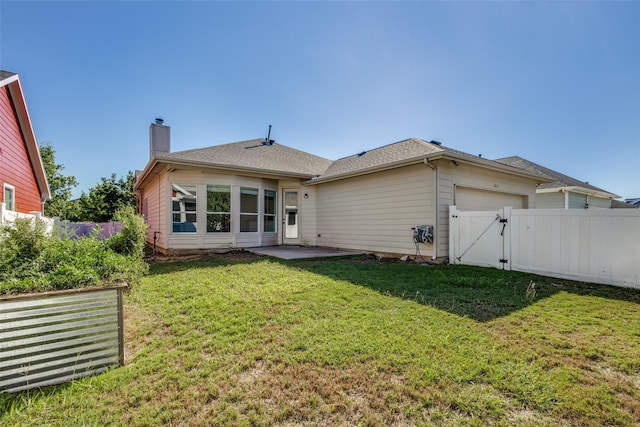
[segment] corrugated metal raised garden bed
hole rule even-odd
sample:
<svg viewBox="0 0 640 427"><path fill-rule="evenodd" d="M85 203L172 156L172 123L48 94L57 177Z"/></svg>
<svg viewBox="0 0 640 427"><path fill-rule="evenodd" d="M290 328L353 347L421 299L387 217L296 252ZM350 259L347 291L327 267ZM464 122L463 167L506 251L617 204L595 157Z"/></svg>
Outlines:
<svg viewBox="0 0 640 427"><path fill-rule="evenodd" d="M66 382L101 372L124 364L123 310L122 293L126 285L105 288L95 288L59 291L12 296L0 296L0 392L16 392Z"/></svg>

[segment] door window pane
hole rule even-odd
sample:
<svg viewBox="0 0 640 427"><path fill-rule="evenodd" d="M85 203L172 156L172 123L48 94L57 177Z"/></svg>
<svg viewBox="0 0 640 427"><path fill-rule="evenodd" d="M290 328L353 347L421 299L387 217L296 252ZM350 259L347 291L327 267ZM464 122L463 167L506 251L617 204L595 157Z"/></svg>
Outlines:
<svg viewBox="0 0 640 427"><path fill-rule="evenodd" d="M297 208L298 200L298 193L296 192L285 192L285 207L293 209Z"/></svg>

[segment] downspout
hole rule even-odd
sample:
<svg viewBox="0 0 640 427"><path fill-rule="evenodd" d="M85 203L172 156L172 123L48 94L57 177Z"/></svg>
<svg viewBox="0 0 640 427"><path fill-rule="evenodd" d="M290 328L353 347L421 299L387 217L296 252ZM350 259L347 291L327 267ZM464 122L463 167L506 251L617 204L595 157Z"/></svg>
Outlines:
<svg viewBox="0 0 640 427"><path fill-rule="evenodd" d="M429 163L428 159L424 158L424 163L427 167L431 168L434 172L433 188L433 192L435 200L434 207L434 214L433 247L433 251L431 259L433 261L437 259L438 242L439 222L439 204L438 171L437 167Z"/></svg>

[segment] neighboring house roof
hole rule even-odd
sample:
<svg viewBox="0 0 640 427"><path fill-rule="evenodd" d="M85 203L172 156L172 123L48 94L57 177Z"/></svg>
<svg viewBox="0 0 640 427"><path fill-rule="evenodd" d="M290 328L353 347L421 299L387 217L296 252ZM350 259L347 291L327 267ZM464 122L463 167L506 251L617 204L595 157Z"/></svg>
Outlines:
<svg viewBox="0 0 640 427"><path fill-rule="evenodd" d="M616 200L612 200L612 204L611 207L614 208L640 208L640 205L635 205L628 202Z"/></svg>
<svg viewBox="0 0 640 427"><path fill-rule="evenodd" d="M251 140L177 152L169 153L156 157L158 161L168 162L183 161L192 164L238 170L268 172L272 174L280 174L298 176L302 178L309 178L323 173L332 164L330 160L275 143L266 144L264 138Z"/></svg>
<svg viewBox="0 0 640 427"><path fill-rule="evenodd" d="M0 87L8 87L9 92L23 137L26 144L27 151L34 173L38 187L42 201L50 198L50 192L45 170L42 161L33 129L20 82L18 74L0 69Z"/></svg>
<svg viewBox="0 0 640 427"><path fill-rule="evenodd" d="M553 191L563 189L580 193L590 194L594 194L600 197L615 199L621 197L615 194L594 186L586 182L581 181L517 156L496 159L496 161L505 164L535 173L543 175L552 179L552 182L541 184L538 188L539 193L545 190Z"/></svg>
<svg viewBox="0 0 640 427"><path fill-rule="evenodd" d="M549 180L538 174L525 171L460 151L446 147L435 141L428 142L418 138L411 138L390 144L368 151L364 151L360 153L334 161L328 169L318 177L314 178L311 183L323 182L400 166L408 164L434 160L442 158L474 164L478 166L524 176L544 182Z"/></svg>
<svg viewBox="0 0 640 427"><path fill-rule="evenodd" d="M640 207L640 198L633 198L629 199L625 199L625 202L628 204L630 204L637 207Z"/></svg>

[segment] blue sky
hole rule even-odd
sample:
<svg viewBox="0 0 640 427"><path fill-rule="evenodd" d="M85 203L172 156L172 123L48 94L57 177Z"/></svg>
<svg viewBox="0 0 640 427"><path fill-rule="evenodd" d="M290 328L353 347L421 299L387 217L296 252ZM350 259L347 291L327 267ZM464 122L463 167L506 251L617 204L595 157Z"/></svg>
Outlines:
<svg viewBox="0 0 640 427"><path fill-rule="evenodd" d="M490 159L518 155L624 197L640 197L640 2L334 2L4 1L0 1L0 68L19 73L38 141L51 143L66 174L75 175L80 183L76 195L114 173L121 177L130 170L143 169L148 160L148 125L160 116L171 126L172 151L265 137L271 123L273 140L332 160L411 137L441 141L444 145Z"/></svg>

